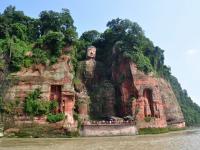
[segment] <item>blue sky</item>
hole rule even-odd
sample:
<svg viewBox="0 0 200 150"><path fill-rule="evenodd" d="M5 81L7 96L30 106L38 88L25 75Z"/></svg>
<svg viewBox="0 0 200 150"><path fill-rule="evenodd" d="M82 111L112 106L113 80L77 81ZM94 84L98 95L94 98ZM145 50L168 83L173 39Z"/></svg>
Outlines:
<svg viewBox="0 0 200 150"><path fill-rule="evenodd" d="M176 76L184 89L187 89L188 93L194 101L200 105L200 94L199 90L200 80L200 18L200 0L126 0L57 0L0 0L0 13L9 5L14 5L19 10L23 10L25 14L36 18L42 10L50 10L59 11L63 8L68 8L70 11L78 31L79 35L83 32L88 30L95 29L101 32L105 30L107 21L118 17L121 18L127 18L138 23L142 27L145 32L146 36L150 38L155 44L165 50L165 63L172 67L172 74Z"/></svg>

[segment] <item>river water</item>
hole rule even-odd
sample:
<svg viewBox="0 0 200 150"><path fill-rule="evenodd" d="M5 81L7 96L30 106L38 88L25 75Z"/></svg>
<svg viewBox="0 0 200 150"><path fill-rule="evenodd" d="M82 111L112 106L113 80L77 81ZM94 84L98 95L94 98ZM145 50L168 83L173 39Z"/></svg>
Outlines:
<svg viewBox="0 0 200 150"><path fill-rule="evenodd" d="M77 138L67 139L59 138L61 139L51 138L38 139L26 138L0 138L0 150L200 150L200 129L192 129L194 130L181 131L168 133L164 134L154 135L130 136L106 137L97 137Z"/></svg>

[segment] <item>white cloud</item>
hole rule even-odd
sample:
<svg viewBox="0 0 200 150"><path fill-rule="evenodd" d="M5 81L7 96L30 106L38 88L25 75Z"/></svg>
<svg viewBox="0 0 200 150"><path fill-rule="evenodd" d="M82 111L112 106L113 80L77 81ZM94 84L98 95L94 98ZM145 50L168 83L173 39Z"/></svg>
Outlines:
<svg viewBox="0 0 200 150"><path fill-rule="evenodd" d="M194 56L198 54L199 54L200 51L197 49L190 49L186 50L186 53L185 54L189 56Z"/></svg>
<svg viewBox="0 0 200 150"><path fill-rule="evenodd" d="M184 56L187 65L191 66L192 64L192 66L195 65L200 65L200 58L199 60L200 54L200 49L190 49L186 50L184 54L185 54L185 58Z"/></svg>

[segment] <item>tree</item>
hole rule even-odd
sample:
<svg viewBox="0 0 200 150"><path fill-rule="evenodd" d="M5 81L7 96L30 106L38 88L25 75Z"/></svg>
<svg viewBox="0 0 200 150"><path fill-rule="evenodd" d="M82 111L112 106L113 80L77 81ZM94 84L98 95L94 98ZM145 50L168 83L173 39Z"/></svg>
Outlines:
<svg viewBox="0 0 200 150"><path fill-rule="evenodd" d="M32 50L32 54L33 53L31 58L34 64L46 64L48 60L47 52L41 49L37 48L36 48Z"/></svg>
<svg viewBox="0 0 200 150"><path fill-rule="evenodd" d="M52 11L53 10L47 11L42 11L40 14L40 19L39 17L40 25L40 29L41 35L47 34L49 31L60 32L64 33L64 32L70 28L73 28L71 29L75 30L75 27L73 25L73 20L68 9L62 9L62 12L60 13Z"/></svg>
<svg viewBox="0 0 200 150"><path fill-rule="evenodd" d="M24 25L20 23L15 23L11 25L10 37L11 36L15 36L20 39L25 41L27 38L27 34L26 36L27 31L27 27Z"/></svg>
<svg viewBox="0 0 200 150"><path fill-rule="evenodd" d="M82 34L80 38L80 40L84 40L86 42L90 42L88 43L92 44L100 38L100 33L98 31L94 30L89 30L91 31L87 31Z"/></svg>
<svg viewBox="0 0 200 150"><path fill-rule="evenodd" d="M15 7L10 5L10 6L7 7L4 11L2 15L4 19L4 22L9 25L10 24L16 23L20 23L26 25L30 18L30 17L25 16L23 12L24 11L17 11Z"/></svg>
<svg viewBox="0 0 200 150"><path fill-rule="evenodd" d="M40 29L41 35L47 34L50 31L58 32L60 28L61 23L60 21L59 14L58 12L50 11L42 11L40 14L40 19L39 17L40 23Z"/></svg>
<svg viewBox="0 0 200 150"><path fill-rule="evenodd" d="M50 32L52 31L49 32L45 35L42 37L43 41L43 45L46 50L50 51L50 53L53 57L53 55L58 56L61 54L61 49L63 45L63 43L64 35L60 32Z"/></svg>

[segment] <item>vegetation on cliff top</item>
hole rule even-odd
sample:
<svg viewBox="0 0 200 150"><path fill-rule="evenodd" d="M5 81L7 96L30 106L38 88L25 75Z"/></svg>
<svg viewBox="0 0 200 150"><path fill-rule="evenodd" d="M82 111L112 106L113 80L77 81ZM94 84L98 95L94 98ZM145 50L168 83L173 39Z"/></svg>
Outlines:
<svg viewBox="0 0 200 150"><path fill-rule="evenodd" d="M73 45L77 38L77 34L75 28L73 24L73 20L68 9L63 9L60 13L52 11L42 11L40 14L38 20L27 16L21 11L17 11L14 6L8 6L0 16L0 47L1 59L0 63L1 69L8 64L9 71L18 71L22 68L31 66L33 64L44 63L42 64L55 63L60 55L63 48L73 46Z"/></svg>
<svg viewBox="0 0 200 150"><path fill-rule="evenodd" d="M139 69L147 73L152 71L169 81L171 84L182 109L187 125L195 125L200 124L200 107L191 100L186 91L182 89L176 78L171 75L170 68L164 64L164 50L153 44L145 35L143 30L138 24L127 19L113 19L107 23L107 28L102 34L95 30L85 31L78 39L76 28L73 24L73 20L68 9L64 9L60 12L48 11L42 11L37 19L27 16L21 11L16 10L14 6L8 6L0 16L0 82L1 80L0 88L2 88L2 82L6 77L2 75L6 72L13 72L18 71L24 67L29 67L34 64L41 64L50 65L56 62L58 57L65 51L63 50L70 48L72 51L66 51L72 58L75 69L76 67L76 62L85 59L86 49L89 45L93 45L97 47L97 60L100 61L110 68L113 63L117 65L121 61L125 59L127 60L131 60L136 63ZM108 79L111 74L112 73L108 73Z"/></svg>

